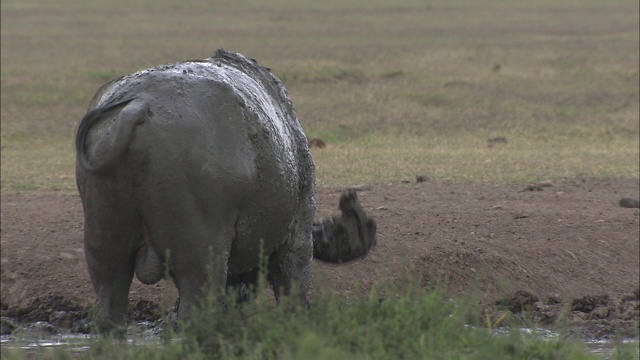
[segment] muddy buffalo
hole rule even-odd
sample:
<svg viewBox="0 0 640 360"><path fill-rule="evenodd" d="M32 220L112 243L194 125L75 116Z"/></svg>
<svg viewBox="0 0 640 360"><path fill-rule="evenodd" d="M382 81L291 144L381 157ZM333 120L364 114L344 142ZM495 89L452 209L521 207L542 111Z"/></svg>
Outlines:
<svg viewBox="0 0 640 360"><path fill-rule="evenodd" d="M261 253L268 258L267 278L277 297L292 290L306 304L313 256L328 262L344 262L363 256L375 243L375 222L367 218L354 192L344 193L339 204L343 215L314 222L314 166L305 135L283 84L267 69L242 55L219 50L212 58L160 66L141 71L110 82L99 89L79 126L76 138L76 179L84 210L84 238L86 259L97 299L96 324L101 331L111 330L124 324L129 290L134 273L143 283L152 284L167 274L175 281L180 297L178 317L187 317L202 295L204 284L217 291L230 287L243 287L256 282Z"/></svg>

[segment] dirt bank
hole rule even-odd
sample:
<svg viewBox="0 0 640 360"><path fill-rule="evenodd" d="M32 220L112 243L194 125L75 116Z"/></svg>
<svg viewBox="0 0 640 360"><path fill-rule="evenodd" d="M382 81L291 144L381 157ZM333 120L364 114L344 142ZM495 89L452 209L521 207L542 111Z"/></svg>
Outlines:
<svg viewBox="0 0 640 360"><path fill-rule="evenodd" d="M523 185L498 185L474 183L412 183L377 186L359 193L364 209L378 221L378 245L365 259L337 267L315 262L314 284L320 283L347 298L356 297L356 285L366 292L376 283L399 278L410 272L419 275L424 286L432 286L446 274L451 295L457 295L472 287L474 295L494 313L506 309L519 316L528 317L543 325L554 323L564 303L571 307L567 323L585 330L584 337L600 337L618 334L634 337L639 313L638 291L640 280L639 209L620 207L619 200L625 197L638 198L639 180L585 180L580 182L539 187ZM84 260L82 237L82 208L78 196L3 194L1 201L1 290L3 333L19 322L46 321L53 326L49 331L65 328L81 333L89 329L86 318L94 297ZM171 304L175 292L172 284L162 283L147 287L134 280L130 297L132 318L150 320L157 318L164 294ZM341 188L319 188L317 217L335 214ZM521 315L524 308L531 311Z"/></svg>

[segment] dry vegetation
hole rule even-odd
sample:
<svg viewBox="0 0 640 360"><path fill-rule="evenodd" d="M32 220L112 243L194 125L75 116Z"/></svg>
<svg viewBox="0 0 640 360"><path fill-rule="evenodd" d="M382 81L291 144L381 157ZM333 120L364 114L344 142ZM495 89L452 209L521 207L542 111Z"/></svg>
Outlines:
<svg viewBox="0 0 640 360"><path fill-rule="evenodd" d="M146 1L132 2L2 1L2 191L56 190L74 192L73 130L97 88L108 80L152 65L208 57L219 46L256 58L284 81L308 135L325 140L327 148L314 150L320 185L396 182L424 172L434 179L473 180L500 182L524 182L550 178L571 180L582 177L638 178L639 116L639 64L638 3L634 1L537 1L522 3L494 0L481 3L470 1L299 1ZM486 139L504 136L509 142L490 147Z"/></svg>

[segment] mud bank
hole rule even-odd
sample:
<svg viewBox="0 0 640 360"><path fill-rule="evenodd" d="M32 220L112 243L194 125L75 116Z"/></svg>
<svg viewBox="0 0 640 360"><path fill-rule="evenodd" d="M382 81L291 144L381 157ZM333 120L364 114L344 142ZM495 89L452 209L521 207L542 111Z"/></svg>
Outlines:
<svg viewBox="0 0 640 360"><path fill-rule="evenodd" d="M448 293L454 298L476 288L473 296L493 314L507 310L525 323L550 327L558 321L584 338L598 339L615 336L634 337L637 332L632 322L638 321L638 291L640 275L640 210L620 206L619 200L626 197L638 198L640 187L637 179L623 180L584 179L578 182L554 184L537 191L524 191L529 184L501 184L430 182L371 186L358 193L363 208L378 222L378 243L365 259L340 266L333 266L314 261L311 303L315 293L334 292L348 301L356 300L358 292L367 294L376 284L393 282L408 273L421 277L423 286L430 287L446 276ZM82 333L90 330L87 318L95 298L84 259L82 233L83 225L82 209L78 195L28 194L4 194L1 198L1 294L3 330L40 322L44 329ZM163 304L172 305L176 295L173 284L165 281L153 286L145 286L135 280L130 293L130 321L159 321ZM317 205L316 218L338 214L337 205L342 188L319 188L316 197Z"/></svg>

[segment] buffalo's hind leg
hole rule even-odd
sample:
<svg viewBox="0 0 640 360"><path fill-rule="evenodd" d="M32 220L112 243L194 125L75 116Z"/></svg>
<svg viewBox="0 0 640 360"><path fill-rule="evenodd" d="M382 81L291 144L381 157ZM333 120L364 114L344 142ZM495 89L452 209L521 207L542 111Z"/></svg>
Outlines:
<svg viewBox="0 0 640 360"><path fill-rule="evenodd" d="M162 233L169 241L163 240L164 247L159 245L161 249L168 250L170 266L179 295L178 318L182 320L193 320L193 308L202 305L210 294L222 301L227 277L227 265L230 248L233 237L233 227L217 224L213 220L206 222L195 221L196 216L184 216L175 223L171 221L165 221L166 225ZM179 224L188 224L183 227ZM182 213L187 214L187 209Z"/></svg>
<svg viewBox="0 0 640 360"><path fill-rule="evenodd" d="M119 206L114 199L85 199L85 224L84 228L85 246L85 254L90 275L96 295L96 309L95 320L98 331L103 333L112 332L117 336L123 336L126 332L126 317L128 305L128 295L134 272L136 248L139 244L141 233L141 223L137 215L132 208Z"/></svg>
<svg viewBox="0 0 640 360"><path fill-rule="evenodd" d="M291 295L299 298L302 306L308 306L308 302L307 295L311 280L311 267L313 252L311 237L311 226L313 219L313 207L305 207L305 209L298 212L290 226L290 236L287 243L270 256L268 262L268 270L267 279L272 286L277 300L283 295Z"/></svg>

